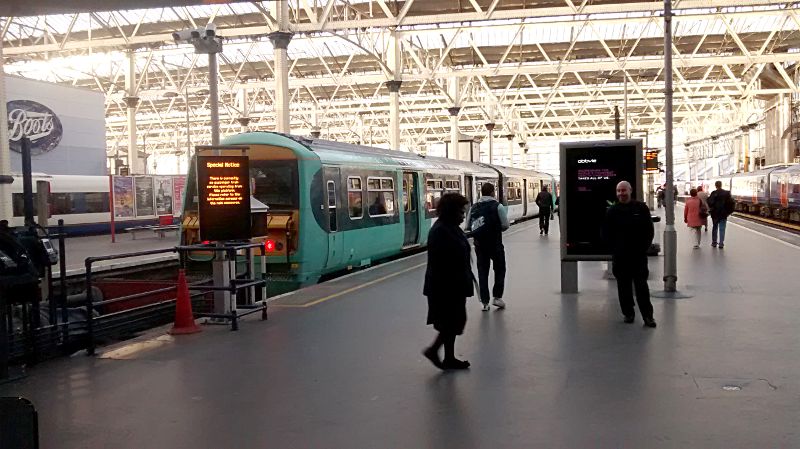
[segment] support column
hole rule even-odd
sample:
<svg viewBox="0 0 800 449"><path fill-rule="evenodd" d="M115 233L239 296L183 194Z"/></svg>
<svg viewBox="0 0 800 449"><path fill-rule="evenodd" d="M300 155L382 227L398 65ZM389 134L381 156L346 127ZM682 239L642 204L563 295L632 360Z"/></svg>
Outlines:
<svg viewBox="0 0 800 449"><path fill-rule="evenodd" d="M403 81L397 80L385 82L390 92L390 122L389 127L390 145L390 149L395 150L400 150L400 126L399 103L400 88Z"/></svg>
<svg viewBox="0 0 800 449"><path fill-rule="evenodd" d="M507 138L508 142L508 150L507 154L508 162L507 164L503 164L501 160L501 165L511 165L510 162L513 157L514 147L514 141L513 143L514 136L513 134L509 134L505 136Z"/></svg>
<svg viewBox="0 0 800 449"><path fill-rule="evenodd" d="M124 98L127 108L128 130L128 154L127 158L129 174L139 173L138 166L137 133L136 124L136 110L139 100L136 89L136 77L135 52L131 50L128 53L129 66L126 75L126 97Z"/></svg>
<svg viewBox="0 0 800 449"><path fill-rule="evenodd" d="M677 233L675 227L674 198L673 161L673 90L672 83L673 79L672 62L672 19L671 0L664 0L664 63L665 85L665 136L666 176L665 209L666 221L663 240L665 257L664 264L664 292L676 293L677 277Z"/></svg>
<svg viewBox="0 0 800 449"><path fill-rule="evenodd" d="M249 124L251 120L249 116L249 109L248 94L247 89L240 89L238 97L239 103L239 108L241 115L237 120L241 127L241 132L249 132Z"/></svg>
<svg viewBox="0 0 800 449"><path fill-rule="evenodd" d="M400 115L399 102L400 88L402 84L402 57L400 44L400 40L397 36L396 31L392 30L390 33L390 39L387 51L387 61L393 80L387 82L386 84L390 92L390 123L389 125L390 149L395 150L400 150Z"/></svg>
<svg viewBox="0 0 800 449"><path fill-rule="evenodd" d="M0 39L0 116L3 120L0 120L0 217L12 217L13 213L12 205L11 182L11 173L10 152L7 119L8 115L3 64L2 39Z"/></svg>
<svg viewBox="0 0 800 449"><path fill-rule="evenodd" d="M486 123L485 126L488 132L489 154L489 164L493 164L493 131L495 128L496 124L494 123Z"/></svg>
<svg viewBox="0 0 800 449"><path fill-rule="evenodd" d="M274 47L275 66L274 70L275 76L275 102L274 106L275 114L275 128L277 132L286 133L290 133L290 119L289 98L288 75L289 66L288 63L288 46L292 38L293 33L286 31L279 31L268 34L268 36ZM278 3L281 4L286 3L283 1Z"/></svg>
<svg viewBox="0 0 800 449"><path fill-rule="evenodd" d="M447 108L450 115L451 136L450 143L450 149L448 152L448 157L455 159L462 159L461 153L459 149L459 139L458 116L460 112L461 108L457 106Z"/></svg>

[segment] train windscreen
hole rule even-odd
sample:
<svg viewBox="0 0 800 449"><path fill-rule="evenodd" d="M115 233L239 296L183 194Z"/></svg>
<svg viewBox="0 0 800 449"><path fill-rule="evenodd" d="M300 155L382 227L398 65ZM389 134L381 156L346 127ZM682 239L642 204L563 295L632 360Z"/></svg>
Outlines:
<svg viewBox="0 0 800 449"><path fill-rule="evenodd" d="M251 195L273 209L298 209L298 172L296 160L256 160L250 159Z"/></svg>

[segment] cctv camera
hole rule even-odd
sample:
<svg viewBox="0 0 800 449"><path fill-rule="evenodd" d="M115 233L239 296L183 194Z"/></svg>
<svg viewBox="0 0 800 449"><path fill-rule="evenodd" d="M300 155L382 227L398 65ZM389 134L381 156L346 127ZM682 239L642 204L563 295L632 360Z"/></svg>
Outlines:
<svg viewBox="0 0 800 449"><path fill-rule="evenodd" d="M208 23L206 26L205 31L205 35L209 37L215 36L216 25L213 23Z"/></svg>
<svg viewBox="0 0 800 449"><path fill-rule="evenodd" d="M193 38L200 38L200 32L195 29L191 30L183 30L172 33L172 36L175 41L189 41Z"/></svg>

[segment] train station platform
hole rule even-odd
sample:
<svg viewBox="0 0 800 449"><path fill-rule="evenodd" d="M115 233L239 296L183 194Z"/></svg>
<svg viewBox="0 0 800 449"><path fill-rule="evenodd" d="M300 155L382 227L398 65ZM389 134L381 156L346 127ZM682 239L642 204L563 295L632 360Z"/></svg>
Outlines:
<svg viewBox="0 0 800 449"><path fill-rule="evenodd" d="M477 298L468 300L468 325L456 344L457 355L473 363L468 371L440 372L419 354L436 333L425 325L426 303L421 293L426 255L422 253L274 299L268 321L245 320L236 333L223 326L204 326L205 332L179 338L167 337L162 328L125 344L107 348L94 359L81 354L35 366L24 380L0 386L1 396L22 395L38 407L42 448L356 448L779 448L800 447L797 425L800 414L800 311L795 274L800 247L784 236L768 235L736 219L729 226L725 250L710 248L707 233L701 249L692 250L687 228L679 223L679 287L687 299L653 299L657 329L643 328L640 316L634 325L622 323L614 281L603 279L604 263L579 264L580 294L562 295L559 291L559 236L556 228L549 237L539 236L535 221L515 226L505 235L508 261L506 309L481 312ZM650 258L651 290L662 290L663 256Z"/></svg>
<svg viewBox="0 0 800 449"><path fill-rule="evenodd" d="M134 240L131 235L123 233L116 235L116 242L112 243L110 235L104 235L73 237L65 239L67 276L73 276L85 273L85 258L91 257L122 254L175 247L178 243L175 233L167 234L165 238L160 238L154 233L152 237L144 238L140 237ZM104 261L96 263L95 266L98 271L121 268L138 264L160 262L170 260L177 260L177 254L162 254L158 255L140 256L125 259L124 261ZM56 274L60 268L57 264L53 269ZM57 245L55 239L52 244Z"/></svg>

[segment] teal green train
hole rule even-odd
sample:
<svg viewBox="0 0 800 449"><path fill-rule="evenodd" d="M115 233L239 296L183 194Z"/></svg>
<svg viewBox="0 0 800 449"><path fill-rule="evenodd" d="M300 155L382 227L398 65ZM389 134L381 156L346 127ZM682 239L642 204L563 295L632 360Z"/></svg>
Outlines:
<svg viewBox="0 0 800 449"><path fill-rule="evenodd" d="M222 140L222 145L248 146L252 210L268 205L269 211L265 220L253 219L252 230L253 240L265 242L269 276L283 284L274 291L285 291L318 282L321 277L359 267L424 246L435 215L435 208L439 198L447 192L460 192L473 203L478 200L482 183L491 183L496 186L499 200L508 207L509 218L512 222L539 215L534 199L544 185L555 192L556 182L551 175L538 172L442 158L426 157L417 154L268 132L254 132L235 135ZM182 243L197 242L198 214L196 176L192 164L187 181L182 232Z"/></svg>

